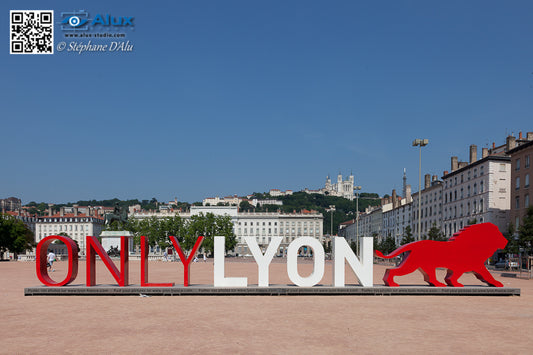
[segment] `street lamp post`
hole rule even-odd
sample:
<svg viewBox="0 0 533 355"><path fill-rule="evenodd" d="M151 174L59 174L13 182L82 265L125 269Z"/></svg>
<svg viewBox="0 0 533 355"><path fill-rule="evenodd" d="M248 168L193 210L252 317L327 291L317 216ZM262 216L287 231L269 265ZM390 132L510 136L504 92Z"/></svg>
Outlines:
<svg viewBox="0 0 533 355"><path fill-rule="evenodd" d="M335 205L329 205L329 209L327 211L331 212L331 224L330 228L331 226L330 239L333 235L333 213L336 209Z"/></svg>
<svg viewBox="0 0 533 355"><path fill-rule="evenodd" d="M356 240L357 254L359 255L360 244L360 240L358 230L359 215L358 204L359 192L357 191L360 191L362 187L360 186L354 186L354 191L356 191L356 212L355 210L356 216Z"/></svg>
<svg viewBox="0 0 533 355"><path fill-rule="evenodd" d="M416 240L421 240L421 198L422 200L421 193L421 149L422 147L427 145L428 143L428 139L415 139L412 144L412 146L419 146L419 179L418 200L418 239Z"/></svg>

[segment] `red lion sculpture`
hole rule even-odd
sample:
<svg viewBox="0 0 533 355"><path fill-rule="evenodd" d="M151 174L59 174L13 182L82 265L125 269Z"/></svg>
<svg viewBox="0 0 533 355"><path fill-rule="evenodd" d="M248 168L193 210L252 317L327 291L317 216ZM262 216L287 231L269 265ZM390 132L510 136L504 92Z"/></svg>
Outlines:
<svg viewBox="0 0 533 355"><path fill-rule="evenodd" d="M448 241L442 241L425 240L414 242L402 246L386 256L376 249L375 254L379 257L389 259L404 253L408 253L398 267L386 270L383 280L387 286L400 286L392 280L397 276L405 275L413 272L418 269L424 275L424 279L429 285L440 287L450 286L463 287L457 280L466 272L473 272L478 279L493 287L503 287L502 283L494 279L484 265L485 260L494 254L495 250L505 248L507 240L493 223L483 223L466 227L453 235ZM437 268L444 268L448 270L445 279L446 284L437 281L435 272Z"/></svg>

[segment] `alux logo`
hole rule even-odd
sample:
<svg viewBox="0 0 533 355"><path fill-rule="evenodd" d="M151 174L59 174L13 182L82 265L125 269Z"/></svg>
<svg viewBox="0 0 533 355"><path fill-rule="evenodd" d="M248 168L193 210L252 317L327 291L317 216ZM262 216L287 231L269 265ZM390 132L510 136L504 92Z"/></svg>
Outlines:
<svg viewBox="0 0 533 355"><path fill-rule="evenodd" d="M133 17L121 17L123 16L115 17L108 14L104 15L97 14L93 20L91 24L93 26L99 24L103 26L133 26Z"/></svg>
<svg viewBox="0 0 533 355"><path fill-rule="evenodd" d="M116 17L109 14L98 14L92 19L88 19L88 13L82 10L77 12L67 12L60 14L65 17L60 24L66 25L61 28L64 30L88 30L88 26L94 26L98 25L103 26L124 27L128 26L133 27L134 25L133 23L134 17L128 17L120 16Z"/></svg>

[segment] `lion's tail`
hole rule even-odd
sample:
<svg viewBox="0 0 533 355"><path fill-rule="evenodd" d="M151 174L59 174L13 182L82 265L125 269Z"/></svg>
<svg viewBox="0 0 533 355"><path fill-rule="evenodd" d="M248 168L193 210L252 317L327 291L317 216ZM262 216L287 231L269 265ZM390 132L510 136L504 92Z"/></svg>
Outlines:
<svg viewBox="0 0 533 355"><path fill-rule="evenodd" d="M411 243L404 245L395 250L391 253L387 255L385 255L381 252L378 250L376 250L374 251L377 257L388 259L394 258L395 257L407 251L413 250L412 249L412 243Z"/></svg>

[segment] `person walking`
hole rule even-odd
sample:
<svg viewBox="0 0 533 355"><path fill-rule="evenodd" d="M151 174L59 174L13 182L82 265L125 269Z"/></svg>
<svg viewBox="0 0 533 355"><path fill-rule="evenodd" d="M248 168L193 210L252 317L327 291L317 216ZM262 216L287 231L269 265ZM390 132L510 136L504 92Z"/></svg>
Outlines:
<svg viewBox="0 0 533 355"><path fill-rule="evenodd" d="M55 271L53 268L53 263L56 259L56 258L55 254L51 251L50 251L47 256L47 258L49 269L50 270L53 272Z"/></svg>

